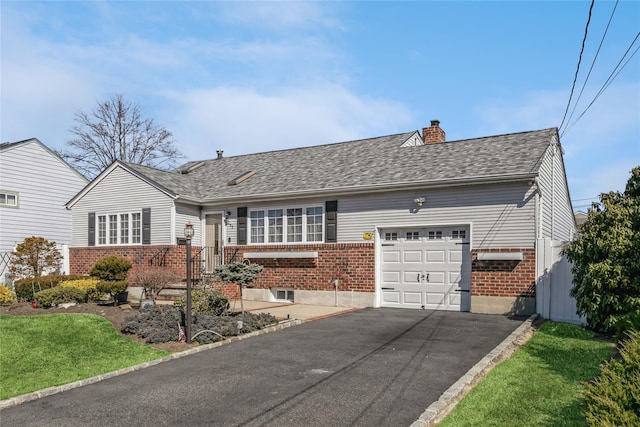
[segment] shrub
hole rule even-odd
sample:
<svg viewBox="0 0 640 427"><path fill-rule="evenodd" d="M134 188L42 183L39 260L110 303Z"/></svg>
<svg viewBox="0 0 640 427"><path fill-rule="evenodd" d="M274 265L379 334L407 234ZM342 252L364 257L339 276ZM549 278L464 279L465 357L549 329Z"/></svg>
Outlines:
<svg viewBox="0 0 640 427"><path fill-rule="evenodd" d="M97 286L99 280L91 278L82 278L84 279L66 280L63 281L58 284L59 287L74 287L83 290L86 294L88 301L96 301L100 300L102 296L102 292L98 291Z"/></svg>
<svg viewBox="0 0 640 427"><path fill-rule="evenodd" d="M603 363L600 376L587 386L585 397L587 408L587 421L590 426L608 427L621 426L640 426L640 331L635 330L628 333L628 338L620 343L620 357Z"/></svg>
<svg viewBox="0 0 640 427"><path fill-rule="evenodd" d="M146 339L146 343L155 343L173 341L178 341L179 326L182 322L182 313L180 310L170 306L162 306L150 305L141 308L137 315L127 316L121 327L121 332L129 334L133 334Z"/></svg>
<svg viewBox="0 0 640 427"><path fill-rule="evenodd" d="M14 295L12 291L5 286L0 286L0 304L6 304L11 303L16 301L16 297Z"/></svg>
<svg viewBox="0 0 640 427"><path fill-rule="evenodd" d="M131 286L142 287L146 298L155 300L160 291L169 285L181 281L181 277L171 270L163 267L143 266L145 267L137 267L128 272L127 279Z"/></svg>
<svg viewBox="0 0 640 427"><path fill-rule="evenodd" d="M167 306L146 306L136 315L127 317L122 325L121 332L136 335L146 339L146 343L153 343L173 341L177 341L179 332L179 325L183 324L184 312L178 308ZM278 322L276 318L268 314L258 314L248 313L236 316L214 316L209 314L195 313L193 317L192 332L195 340L202 344L215 342L227 337L238 335L260 329ZM238 320L242 320L243 324L242 329L238 329Z"/></svg>
<svg viewBox="0 0 640 427"><path fill-rule="evenodd" d="M18 280L14 282L14 287L18 301L34 301L34 293L41 290L53 288L63 281L68 280L84 279L87 276L61 275L49 275L36 278L27 278Z"/></svg>
<svg viewBox="0 0 640 427"><path fill-rule="evenodd" d="M198 313L209 314L217 316L225 315L229 312L230 306L229 301L221 291L192 291L192 313ZM174 303L174 307L182 309L186 308L186 296L180 296Z"/></svg>
<svg viewBox="0 0 640 427"><path fill-rule="evenodd" d="M46 308L65 303L73 303L71 302L81 303L86 300L86 293L80 289L72 287L56 287L54 288L47 289L37 292L35 295L35 300L40 307Z"/></svg>
<svg viewBox="0 0 640 427"><path fill-rule="evenodd" d="M110 255L112 256L107 256L100 259L95 263L90 272L90 276L106 281L121 281L126 279L127 273L132 267L131 261L119 255Z"/></svg>
<svg viewBox="0 0 640 427"><path fill-rule="evenodd" d="M119 281L112 281L104 280L98 282L96 286L97 291L102 293L106 293L110 295L113 300L115 306L117 303L117 296L126 290L128 286L128 282L123 280Z"/></svg>

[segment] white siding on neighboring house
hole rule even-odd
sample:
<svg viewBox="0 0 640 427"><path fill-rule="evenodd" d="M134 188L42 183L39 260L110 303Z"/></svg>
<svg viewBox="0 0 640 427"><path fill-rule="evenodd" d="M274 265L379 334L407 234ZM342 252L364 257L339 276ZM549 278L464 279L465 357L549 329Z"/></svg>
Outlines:
<svg viewBox="0 0 640 427"><path fill-rule="evenodd" d="M73 247L84 247L88 245L88 216L89 212L95 212L96 216L102 214L113 214L140 211L144 208L151 208L151 245L173 244L171 232L173 228L172 222L174 205L172 198L120 167L116 167L71 207L73 219Z"/></svg>
<svg viewBox="0 0 640 427"><path fill-rule="evenodd" d="M473 248L533 248L535 240L534 204L533 189L526 183L512 183L510 184L469 186L427 190L366 195L338 199L338 242L362 242L363 232L372 231L375 226L382 227L401 224L405 226L417 225L458 224L463 225L472 224ZM426 197L423 207L418 207L414 201L417 196Z"/></svg>
<svg viewBox="0 0 640 427"><path fill-rule="evenodd" d="M87 184L87 180L59 158L40 144L36 139L3 149L0 155L0 190L18 193L18 207L0 207L0 252L12 251L16 243L22 242L25 237L41 236L60 245L71 243L71 213L65 209L64 204Z"/></svg>

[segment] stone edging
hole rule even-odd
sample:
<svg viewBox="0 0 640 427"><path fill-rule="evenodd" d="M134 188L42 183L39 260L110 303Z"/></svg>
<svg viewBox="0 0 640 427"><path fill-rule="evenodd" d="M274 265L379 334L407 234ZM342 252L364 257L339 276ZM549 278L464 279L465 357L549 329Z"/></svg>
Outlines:
<svg viewBox="0 0 640 427"><path fill-rule="evenodd" d="M284 321L278 324L256 331L209 344L202 345L158 359L93 377L62 385L48 388L17 396L4 400L0 400L0 409L4 409L41 398L101 381L139 370L165 362L187 356L221 346L256 336L280 330L305 323L304 320L293 319Z"/></svg>
<svg viewBox="0 0 640 427"><path fill-rule="evenodd" d="M446 417L460 400L471 390L473 386L500 362L511 356L513 352L528 341L534 333L533 321L539 316L535 314L530 317L474 366L455 383L444 392L436 402L432 403L410 427L430 427L441 421Z"/></svg>

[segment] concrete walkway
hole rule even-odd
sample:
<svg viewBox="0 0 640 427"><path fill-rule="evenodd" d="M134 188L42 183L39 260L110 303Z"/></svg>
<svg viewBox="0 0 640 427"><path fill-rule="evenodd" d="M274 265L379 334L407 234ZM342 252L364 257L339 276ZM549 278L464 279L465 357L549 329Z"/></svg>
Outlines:
<svg viewBox="0 0 640 427"><path fill-rule="evenodd" d="M356 310L359 308L336 307L276 302L268 302L244 300L243 304L245 311L256 313L268 313L280 319L296 319L306 321L316 320ZM231 301L231 306L234 311L240 311L240 301Z"/></svg>

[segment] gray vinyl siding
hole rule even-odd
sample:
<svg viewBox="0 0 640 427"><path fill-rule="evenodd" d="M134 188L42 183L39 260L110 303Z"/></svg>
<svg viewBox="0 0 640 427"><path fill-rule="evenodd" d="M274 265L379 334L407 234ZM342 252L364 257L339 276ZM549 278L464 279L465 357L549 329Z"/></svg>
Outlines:
<svg viewBox="0 0 640 427"><path fill-rule="evenodd" d="M539 181L541 188L541 198L540 215L541 219L540 228L541 237L567 241L572 239L576 232L576 226L571 204L562 155L560 146L551 145L548 149L544 157L540 168Z"/></svg>
<svg viewBox="0 0 640 427"><path fill-rule="evenodd" d="M65 203L87 184L87 180L35 140L31 142L19 143L15 146L3 150L0 155L0 189L7 191L18 193L18 208L0 207L0 252L12 251L15 244L31 236L41 236L60 245L71 244L72 232L72 223L71 212L65 209Z"/></svg>
<svg viewBox="0 0 640 427"><path fill-rule="evenodd" d="M363 232L373 231L375 227L417 226L446 224L451 225L464 225L471 224L473 248L533 248L535 240L535 205L534 190L526 183L473 186L445 189L377 194L338 200L338 242L363 242ZM419 210L413 200L417 195L424 196L426 201Z"/></svg>
<svg viewBox="0 0 640 427"><path fill-rule="evenodd" d="M72 246L77 247L88 246L88 212L95 212L96 216L102 214L113 214L131 212L140 212L144 208L151 208L151 245L175 244L171 237L172 223L172 212L174 208L173 200L168 196L120 167L116 167L72 206L73 222L73 241Z"/></svg>
<svg viewBox="0 0 640 427"><path fill-rule="evenodd" d="M185 226L189 222L193 223L194 230L194 235L191 244L201 246L202 244L202 225L200 219L200 206L176 203L175 237L183 239Z"/></svg>
<svg viewBox="0 0 640 427"><path fill-rule="evenodd" d="M474 248L533 248L535 240L535 190L526 183L514 183L510 184L473 186L458 188L427 190L421 192L407 191L334 198L328 197L326 200L338 200L338 243L367 242L362 238L365 232L374 231L375 227L425 225L472 225L472 239ZM248 206L248 209L305 205L324 205L325 200L316 199L308 199ZM226 237L231 237L231 244L236 244L237 216L236 207L233 207L226 233ZM418 195L424 196L427 200L422 208L414 212L417 207L413 200Z"/></svg>

